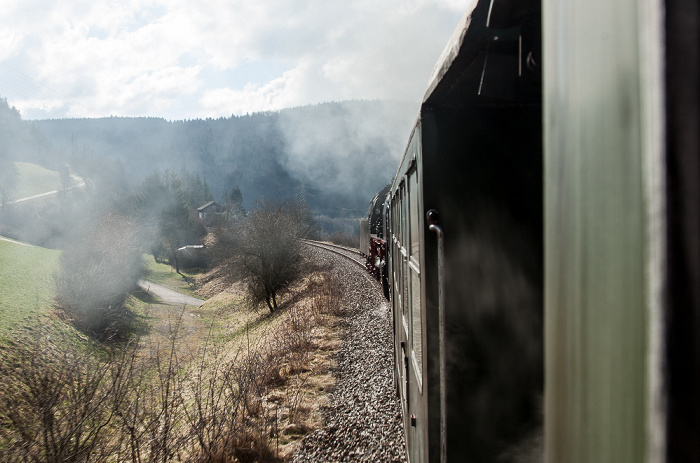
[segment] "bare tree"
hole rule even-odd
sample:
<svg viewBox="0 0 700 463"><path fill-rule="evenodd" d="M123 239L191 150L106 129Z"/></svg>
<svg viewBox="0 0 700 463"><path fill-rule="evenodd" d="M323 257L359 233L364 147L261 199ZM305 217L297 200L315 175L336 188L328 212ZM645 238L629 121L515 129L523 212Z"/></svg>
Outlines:
<svg viewBox="0 0 700 463"><path fill-rule="evenodd" d="M265 199L258 202L255 208L249 213L242 230L242 241L241 245L243 270L248 279L250 293L255 301L264 301L272 313L278 309L277 295L302 275L302 245L300 241L307 229L306 219L308 214L299 213L303 206L293 202L277 202Z"/></svg>

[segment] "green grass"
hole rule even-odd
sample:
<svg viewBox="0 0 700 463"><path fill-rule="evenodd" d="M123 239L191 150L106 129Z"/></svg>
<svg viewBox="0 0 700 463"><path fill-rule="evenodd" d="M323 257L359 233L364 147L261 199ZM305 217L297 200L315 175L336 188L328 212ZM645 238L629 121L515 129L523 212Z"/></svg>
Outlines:
<svg viewBox="0 0 700 463"><path fill-rule="evenodd" d="M194 274L183 271L180 272L184 275L178 274L171 265L156 262L151 255L145 255L144 259L146 263L146 272L143 278L154 283L162 285L194 297L200 297L195 294L193 286L184 278L193 279Z"/></svg>
<svg viewBox="0 0 700 463"><path fill-rule="evenodd" d="M61 188L61 181L58 172L49 170L43 167L33 164L22 162L15 162L19 174L17 188L14 193L15 199L23 198L59 189Z"/></svg>
<svg viewBox="0 0 700 463"><path fill-rule="evenodd" d="M31 247L0 240L0 334L3 334L29 317L43 313L51 306L54 290L53 273L57 270L60 251L53 250L37 247Z"/></svg>

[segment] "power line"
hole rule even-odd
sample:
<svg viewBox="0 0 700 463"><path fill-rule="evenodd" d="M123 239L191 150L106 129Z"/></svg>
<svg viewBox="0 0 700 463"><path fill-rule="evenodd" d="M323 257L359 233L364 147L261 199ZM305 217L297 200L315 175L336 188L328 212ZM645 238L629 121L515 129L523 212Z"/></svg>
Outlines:
<svg viewBox="0 0 700 463"><path fill-rule="evenodd" d="M87 109L82 104L38 80L32 77L26 73L4 62L0 62L0 75L0 88L6 88L12 92L1 95L9 99L16 97L24 102L28 107L45 113L47 117L63 116L68 107L77 106ZM48 105L51 109L45 109ZM12 100L7 102L13 104Z"/></svg>

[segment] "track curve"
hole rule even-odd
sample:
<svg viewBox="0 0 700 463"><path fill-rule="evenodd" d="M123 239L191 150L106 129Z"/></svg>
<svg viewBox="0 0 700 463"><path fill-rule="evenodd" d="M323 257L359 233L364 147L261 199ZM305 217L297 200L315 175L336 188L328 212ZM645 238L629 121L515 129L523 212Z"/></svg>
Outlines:
<svg viewBox="0 0 700 463"><path fill-rule="evenodd" d="M366 269L366 264L358 250L325 242L304 239L303 242L311 246L314 246L323 249L341 256Z"/></svg>

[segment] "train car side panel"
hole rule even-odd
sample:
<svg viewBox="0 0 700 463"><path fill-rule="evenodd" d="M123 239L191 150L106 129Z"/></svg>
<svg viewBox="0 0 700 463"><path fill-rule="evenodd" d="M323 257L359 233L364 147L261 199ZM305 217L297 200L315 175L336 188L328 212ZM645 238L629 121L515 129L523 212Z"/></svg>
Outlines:
<svg viewBox="0 0 700 463"><path fill-rule="evenodd" d="M444 231L445 262L444 273L447 346L447 397L448 461L515 461L520 453L529 452L531 458L537 458L542 435L541 408L543 391L542 326L543 313L541 108L537 104L494 107L434 108L423 106L424 179L435 179L424 183L424 208L438 211L440 225ZM430 232L424 241L427 329L430 340L437 340L437 318L438 300L437 237ZM429 382L435 387L439 377L438 362L439 345L429 340ZM429 396L429 410L439 410L439 399L434 387ZM439 449L431 439L430 460L439 461ZM430 435L439 433L438 420L431 420Z"/></svg>
<svg viewBox="0 0 700 463"><path fill-rule="evenodd" d="M651 341L650 271L652 263L650 250L658 238L650 235L649 221L653 214L648 200L645 169L654 149L646 145L656 127L645 127L646 113L660 121L661 109L649 99L643 85L652 80L641 57L654 51L641 49L640 35L645 33L639 18L654 2L623 0L614 2L597 1L545 2L545 73L546 195L547 227L546 237L547 399L547 457L549 461L586 462L635 462L650 461L653 397L649 379L658 375L650 363Z"/></svg>
<svg viewBox="0 0 700 463"><path fill-rule="evenodd" d="M543 376L542 333L543 295L542 134L540 81L537 60L539 53L539 2L499 2L503 30L488 29L490 1L480 1L463 21L448 48L425 97L417 123L393 185L391 203L393 301L397 339L396 360L403 406L409 458L413 462L441 461L442 419L446 421L446 451L447 461L535 461L541 457ZM444 265L438 267L438 237L428 227L425 215L428 209L437 210L439 226L443 229ZM441 301L446 311L445 345L439 339ZM446 413L441 412L440 381L446 384ZM448 361L442 370L439 357L442 350ZM440 287L446 288L440 300Z"/></svg>
<svg viewBox="0 0 700 463"><path fill-rule="evenodd" d="M424 305L423 293L421 244L423 239L422 221L421 162L422 158L420 125L413 132L402 164L392 187L390 214L391 233L389 239L392 244L391 269L393 281L393 302L395 330L395 350L399 393L401 397L409 458L412 463L426 461L428 434L428 411L425 399L427 383L424 356L425 337L424 328L425 320L422 309Z"/></svg>
<svg viewBox="0 0 700 463"><path fill-rule="evenodd" d="M545 2L546 115L547 301L547 456L550 461L594 462L605 461L700 461L700 313L700 219L700 138L697 126L700 119L700 10L696 1L549 1Z"/></svg>

